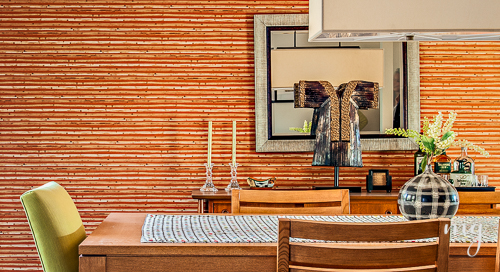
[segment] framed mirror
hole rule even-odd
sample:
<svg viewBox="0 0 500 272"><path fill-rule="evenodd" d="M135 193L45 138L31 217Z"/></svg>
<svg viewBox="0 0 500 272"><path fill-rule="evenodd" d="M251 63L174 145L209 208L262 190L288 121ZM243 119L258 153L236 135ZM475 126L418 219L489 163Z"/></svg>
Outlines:
<svg viewBox="0 0 500 272"><path fill-rule="evenodd" d="M384 134L385 128L402 127L419 130L420 107L419 94L419 66L418 43L341 43L307 43L308 14L277 14L275 15L254 15L255 75L256 152L313 152L315 137L309 132L304 132L300 129L311 121L313 109L293 109L293 84L301 80L328 80L334 85L358 79L369 80L381 83L380 102L379 109L371 109L366 112L358 112L364 119L365 125L361 132L362 150L415 150L419 147L410 139L393 137ZM346 69L346 65L350 65L351 69ZM400 111L395 110L401 104ZM401 112L398 119L396 112Z"/></svg>

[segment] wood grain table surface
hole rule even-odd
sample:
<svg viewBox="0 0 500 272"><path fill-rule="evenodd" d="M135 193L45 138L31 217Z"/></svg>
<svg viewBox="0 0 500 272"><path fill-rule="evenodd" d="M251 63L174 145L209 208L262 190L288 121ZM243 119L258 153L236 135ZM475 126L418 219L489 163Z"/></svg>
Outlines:
<svg viewBox="0 0 500 272"><path fill-rule="evenodd" d="M80 261L80 272L125 271L276 271L277 244L273 243L160 243L141 243L142 228L146 213L111 213L93 233L89 235L79 247ZM470 271L494 271L496 248L496 243L481 244L481 248L477 256L472 258L467 255L467 249L470 243L450 243L450 261L449 272ZM471 253L476 251L475 245L471 249Z"/></svg>

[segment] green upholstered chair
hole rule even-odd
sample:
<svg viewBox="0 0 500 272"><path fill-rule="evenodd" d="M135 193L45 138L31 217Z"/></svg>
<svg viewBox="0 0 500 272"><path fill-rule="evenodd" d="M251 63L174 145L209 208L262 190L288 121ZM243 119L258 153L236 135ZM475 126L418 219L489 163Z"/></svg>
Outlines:
<svg viewBox="0 0 500 272"><path fill-rule="evenodd" d="M50 182L42 186L24 193L20 198L24 209L26 213L43 269L46 272L65 272L78 271L78 260L79 262L78 248L79 244L87 237L85 231L82 221L74 203L65 189L55 182Z"/></svg>

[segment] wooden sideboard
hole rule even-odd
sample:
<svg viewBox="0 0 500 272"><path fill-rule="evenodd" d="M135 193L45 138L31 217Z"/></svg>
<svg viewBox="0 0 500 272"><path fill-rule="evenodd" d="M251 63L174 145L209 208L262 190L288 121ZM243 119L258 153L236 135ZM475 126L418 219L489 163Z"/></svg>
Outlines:
<svg viewBox="0 0 500 272"><path fill-rule="evenodd" d="M398 192L393 192L389 193L383 192L373 192L371 193L364 192L360 193L350 193L350 214L398 214L399 212L397 202ZM231 193L224 190L220 190L216 192L202 192L198 190L194 190L192 193L192 198L198 200L198 213L231 213Z"/></svg>
<svg viewBox="0 0 500 272"><path fill-rule="evenodd" d="M192 190L192 198L198 200L198 213L231 213L231 192L227 192L224 190L220 190L216 192L202 192L199 190Z"/></svg>
<svg viewBox="0 0 500 272"><path fill-rule="evenodd" d="M400 214L397 203L398 191L389 193L383 191L368 193L366 191L359 193L350 193L350 214ZM457 214L500 214L500 209L498 209L496 204L500 204L500 192L459 192L459 198L464 201L460 203ZM192 193L192 198L198 200L198 213L231 213L231 193L224 190L220 190L214 193L206 193L195 189Z"/></svg>

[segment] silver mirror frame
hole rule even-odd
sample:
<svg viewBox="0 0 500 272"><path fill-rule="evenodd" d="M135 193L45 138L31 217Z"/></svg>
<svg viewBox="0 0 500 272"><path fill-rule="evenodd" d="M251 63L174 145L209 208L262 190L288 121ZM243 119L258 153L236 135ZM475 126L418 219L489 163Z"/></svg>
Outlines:
<svg viewBox="0 0 500 272"><path fill-rule="evenodd" d="M271 26L308 26L308 14L274 14L270 15L254 15L254 44L255 78L255 108L256 152L313 152L315 139L303 140L269 140L268 129L268 121L267 68L266 35L266 27ZM408 66L408 128L420 131L420 100L419 47L418 42L408 42L407 50ZM388 151L411 150L417 150L418 147L413 140L405 138L378 138L373 139L361 139L362 151Z"/></svg>

